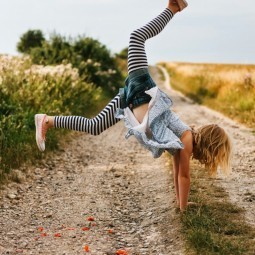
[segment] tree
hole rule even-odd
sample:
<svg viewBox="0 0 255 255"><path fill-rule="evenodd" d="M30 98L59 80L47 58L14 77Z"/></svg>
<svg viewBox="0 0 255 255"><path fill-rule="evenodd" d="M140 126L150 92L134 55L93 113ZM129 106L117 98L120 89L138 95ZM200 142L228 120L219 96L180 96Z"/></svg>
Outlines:
<svg viewBox="0 0 255 255"><path fill-rule="evenodd" d="M117 54L115 55L119 58L125 60L127 60L128 56L128 48L127 47L122 50Z"/></svg>
<svg viewBox="0 0 255 255"><path fill-rule="evenodd" d="M29 54L32 49L38 47L42 47L45 40L44 36L41 30L29 30L21 36L20 40L17 45L17 49L19 52Z"/></svg>
<svg viewBox="0 0 255 255"><path fill-rule="evenodd" d="M49 65L56 65L64 63L71 63L73 67L78 69L80 77L86 82L95 84L97 87L101 87L107 91L112 95L116 94L119 88L123 86L123 77L115 58L107 48L107 47L99 42L99 41L89 37L79 36L76 38L67 38L55 33L49 36L49 40L45 40L42 33L36 33L30 30L21 37L19 44L19 51L25 53L29 54L34 64Z"/></svg>

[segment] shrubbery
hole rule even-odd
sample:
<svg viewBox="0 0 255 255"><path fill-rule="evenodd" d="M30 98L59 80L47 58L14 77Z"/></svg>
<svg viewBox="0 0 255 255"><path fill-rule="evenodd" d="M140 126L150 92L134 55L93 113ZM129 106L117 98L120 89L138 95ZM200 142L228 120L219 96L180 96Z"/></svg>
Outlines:
<svg viewBox="0 0 255 255"><path fill-rule="evenodd" d="M0 104L0 181L4 173L9 171L12 168L19 167L21 163L28 159L32 159L39 156L39 152L36 146L35 140L34 113L46 112L53 115L82 115L87 114L92 105L95 105L101 94L101 89L97 88L93 85L85 82L80 77L77 69L72 68L70 64L66 65L52 66L44 66L32 65L30 58L11 57L7 56L0 56L0 95L1 99ZM50 138L47 143L47 149L56 147L58 137L49 132ZM62 132L58 131L58 135Z"/></svg>
<svg viewBox="0 0 255 255"><path fill-rule="evenodd" d="M24 33L20 39L20 41L17 45L17 48L19 52L25 53L29 53L31 49L35 48L36 47L42 47L42 46L45 41L44 35L43 35L42 31L38 30L28 30L25 34Z"/></svg>
<svg viewBox="0 0 255 255"><path fill-rule="evenodd" d="M97 105L102 105L102 99L116 94L118 90L123 84L123 77L122 72L118 69L118 64L124 62L118 57L112 56L107 48L98 41L87 37L78 37L77 39L67 38L55 34L51 36L49 40L45 39L43 33L39 30L30 30L23 35L17 45L17 49L26 55L22 57L0 56L0 183L3 178L11 169L19 167L25 161L43 157L37 148L35 140L34 114L39 113L46 113L50 115L77 115L88 116L88 112L94 111ZM62 130L54 131L47 133L48 138L47 143L47 150L56 148L59 135L66 131Z"/></svg>
<svg viewBox="0 0 255 255"><path fill-rule="evenodd" d="M94 83L97 87L101 87L113 95L117 93L119 88L123 86L123 78L116 61L108 49L97 40L89 37L84 37L80 36L75 39L73 38L67 38L57 34L52 34L49 40L37 40L38 43L28 44L26 39L32 35L38 34L38 30L32 31L30 30L22 36L18 45L18 50L23 53L29 54L34 64L51 65L56 65L64 63L71 63L73 67L78 69L80 77L85 81L90 83Z"/></svg>

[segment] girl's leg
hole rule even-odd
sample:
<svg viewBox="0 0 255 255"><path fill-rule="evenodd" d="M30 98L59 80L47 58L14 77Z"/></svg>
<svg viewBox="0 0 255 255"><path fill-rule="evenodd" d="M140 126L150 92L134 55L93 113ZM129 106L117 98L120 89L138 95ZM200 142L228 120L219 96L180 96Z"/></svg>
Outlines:
<svg viewBox="0 0 255 255"><path fill-rule="evenodd" d="M36 140L38 147L41 151L45 151L45 143L47 130L54 127L57 128L61 128L68 129L76 131L85 132L94 135L98 135L110 127L117 123L120 119L115 118L115 113L117 109L121 107L120 95L118 94L96 117L89 119L84 117L78 116L48 116L45 114L39 114L35 115L36 135Z"/></svg>
<svg viewBox="0 0 255 255"><path fill-rule="evenodd" d="M95 136L100 134L107 129L115 124L120 120L116 118L115 117L115 113L118 108L120 108L120 97L118 94L114 99L113 98L109 104L95 117L90 119L84 117L78 116L55 116L54 119L54 127L57 128L62 128L83 132L85 132Z"/></svg>
<svg viewBox="0 0 255 255"><path fill-rule="evenodd" d="M171 19L175 13L181 10L178 4L175 0L169 0L169 3L167 7L161 14L144 26L136 30L131 33L130 38L128 50L128 72L130 73L133 71L144 68L148 68L147 58L145 50L145 41L159 34L165 27Z"/></svg>

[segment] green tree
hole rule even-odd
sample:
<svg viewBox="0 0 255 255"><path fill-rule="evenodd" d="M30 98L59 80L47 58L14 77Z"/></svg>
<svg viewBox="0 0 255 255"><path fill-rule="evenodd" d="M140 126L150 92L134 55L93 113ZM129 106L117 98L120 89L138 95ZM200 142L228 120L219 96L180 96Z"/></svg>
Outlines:
<svg viewBox="0 0 255 255"><path fill-rule="evenodd" d="M29 30L21 36L20 40L17 45L17 50L22 53L26 53L29 54L31 50L32 49L36 47L42 47L43 43L45 40L44 36L41 30Z"/></svg>
<svg viewBox="0 0 255 255"><path fill-rule="evenodd" d="M32 59L33 63L37 64L48 65L55 65L63 63L63 61L66 61L72 63L73 53L73 48L70 41L66 38L60 35L53 33L50 37L49 41L45 41L41 46L33 48L30 52L30 55Z"/></svg>
<svg viewBox="0 0 255 255"><path fill-rule="evenodd" d="M112 92L116 93L117 89L122 86L122 76L115 59L105 45L102 45L99 41L89 37L80 37L74 41L73 48L75 57L73 60L73 66L79 69L80 75L87 74L87 82L92 82L104 88L108 88Z"/></svg>
<svg viewBox="0 0 255 255"><path fill-rule="evenodd" d="M128 48L127 47L122 50L117 54L115 55L119 58L125 60L127 60L128 56Z"/></svg>
<svg viewBox="0 0 255 255"><path fill-rule="evenodd" d="M79 36L76 38L67 38L58 34L51 34L49 41L43 41L41 45L36 46L27 51L34 63L44 65L55 65L65 63L71 63L73 67L78 69L80 77L86 82L92 83L99 87L101 87L112 95L118 91L118 88L123 86L123 77L115 58L107 48L107 47L99 42L99 41L89 37ZM21 41L24 41L23 36Z"/></svg>

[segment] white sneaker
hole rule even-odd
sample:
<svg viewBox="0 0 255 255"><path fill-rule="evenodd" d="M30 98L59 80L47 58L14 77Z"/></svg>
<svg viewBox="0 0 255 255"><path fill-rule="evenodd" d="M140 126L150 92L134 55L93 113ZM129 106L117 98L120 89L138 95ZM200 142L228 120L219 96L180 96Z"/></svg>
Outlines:
<svg viewBox="0 0 255 255"><path fill-rule="evenodd" d="M40 151L44 151L45 150L45 146L46 134L47 130L44 124L45 119L47 115L45 114L36 114L34 118L35 118L36 134L36 142L38 147Z"/></svg>

